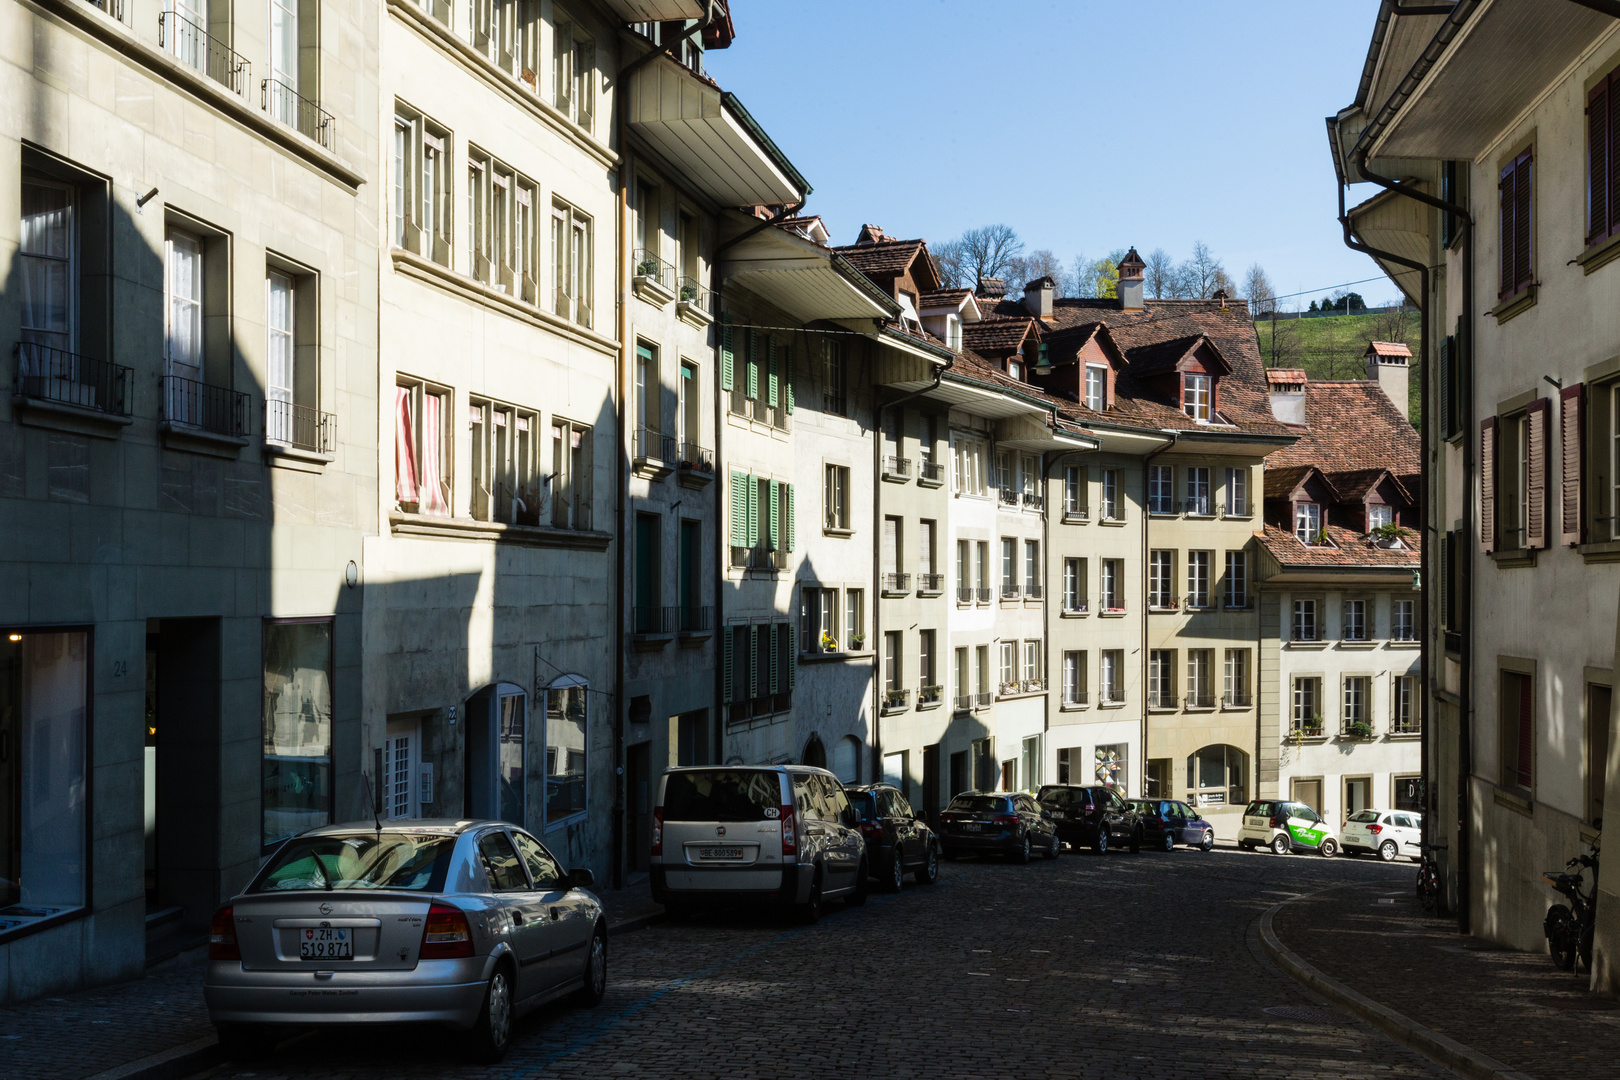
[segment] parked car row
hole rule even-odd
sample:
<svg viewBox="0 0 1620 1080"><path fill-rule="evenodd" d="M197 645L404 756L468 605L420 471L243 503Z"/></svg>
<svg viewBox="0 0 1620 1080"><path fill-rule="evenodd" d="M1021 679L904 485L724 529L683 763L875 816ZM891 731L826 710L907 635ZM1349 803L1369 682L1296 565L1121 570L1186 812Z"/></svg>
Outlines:
<svg viewBox="0 0 1620 1080"><path fill-rule="evenodd" d="M1302 802L1287 800L1255 800L1246 806L1237 839L1240 848L1249 852L1264 846L1279 855L1311 849L1328 858L1342 850L1348 855L1375 854L1384 861L1390 862L1403 855L1416 861L1421 859L1421 814L1416 812L1367 809L1359 811L1349 817L1341 834L1337 834L1315 810Z"/></svg>

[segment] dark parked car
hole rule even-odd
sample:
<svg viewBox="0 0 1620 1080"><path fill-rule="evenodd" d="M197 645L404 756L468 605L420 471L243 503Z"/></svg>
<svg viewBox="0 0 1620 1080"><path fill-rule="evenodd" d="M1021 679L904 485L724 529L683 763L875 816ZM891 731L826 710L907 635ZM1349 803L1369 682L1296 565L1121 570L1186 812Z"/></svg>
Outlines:
<svg viewBox="0 0 1620 1080"><path fill-rule="evenodd" d="M1198 848L1206 852L1212 850L1214 843L1214 828L1187 803L1173 800L1151 800L1135 799L1127 803L1137 814L1142 824L1144 840L1151 845L1171 852L1177 844Z"/></svg>
<svg viewBox="0 0 1620 1080"><path fill-rule="evenodd" d="M940 817L939 838L944 856L951 860L970 853L1000 853L1020 862L1028 862L1032 852L1038 852L1050 859L1058 858L1060 842L1051 817L1028 794L1000 792L965 792L954 797Z"/></svg>
<svg viewBox="0 0 1620 1080"><path fill-rule="evenodd" d="M1143 827L1137 815L1115 789L1106 786L1046 785L1041 788L1037 797L1040 805L1050 813L1060 839L1074 847L1090 846L1095 854L1105 854L1112 843L1125 843L1133 853L1138 852L1143 841Z"/></svg>
<svg viewBox="0 0 1620 1080"><path fill-rule="evenodd" d="M913 872L918 884L933 884L938 878L939 842L930 826L916 814L900 790L890 784L879 783L855 787L846 786L846 794L860 822L860 831L865 839L869 874L880 881L888 891L900 892L906 872Z"/></svg>

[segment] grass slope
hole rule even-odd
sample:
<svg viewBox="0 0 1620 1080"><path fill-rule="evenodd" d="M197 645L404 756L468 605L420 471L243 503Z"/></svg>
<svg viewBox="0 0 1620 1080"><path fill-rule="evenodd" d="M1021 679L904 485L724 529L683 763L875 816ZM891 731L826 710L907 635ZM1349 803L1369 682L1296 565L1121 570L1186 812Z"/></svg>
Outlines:
<svg viewBox="0 0 1620 1080"><path fill-rule="evenodd" d="M1370 340L1406 342L1414 356L1409 379L1409 417L1415 426L1421 419L1420 391L1422 366L1419 357L1420 324L1417 312L1383 313L1272 321L1264 318L1254 323L1261 352L1268 366L1303 368L1311 379L1357 379L1366 377L1365 351Z"/></svg>

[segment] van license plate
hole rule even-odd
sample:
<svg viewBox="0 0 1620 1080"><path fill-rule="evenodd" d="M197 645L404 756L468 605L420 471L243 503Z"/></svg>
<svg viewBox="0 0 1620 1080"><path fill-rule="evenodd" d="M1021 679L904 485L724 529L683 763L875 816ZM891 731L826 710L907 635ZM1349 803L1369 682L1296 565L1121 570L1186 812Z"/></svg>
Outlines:
<svg viewBox="0 0 1620 1080"><path fill-rule="evenodd" d="M299 943L300 960L317 960L352 959L352 945L351 930L344 928L320 927L322 928L307 928L302 932Z"/></svg>
<svg viewBox="0 0 1620 1080"><path fill-rule="evenodd" d="M737 847L705 847L699 849L699 856L704 859L725 860L740 860L743 856L742 849Z"/></svg>
<svg viewBox="0 0 1620 1080"><path fill-rule="evenodd" d="M980 823L974 822L963 823L963 827L965 831L981 831L983 826Z"/></svg>

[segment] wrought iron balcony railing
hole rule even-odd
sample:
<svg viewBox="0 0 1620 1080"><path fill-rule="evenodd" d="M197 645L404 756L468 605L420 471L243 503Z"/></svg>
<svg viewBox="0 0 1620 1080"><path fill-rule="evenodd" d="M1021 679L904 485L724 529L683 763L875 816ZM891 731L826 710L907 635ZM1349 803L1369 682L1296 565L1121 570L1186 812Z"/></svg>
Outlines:
<svg viewBox="0 0 1620 1080"><path fill-rule="evenodd" d="M709 475L715 473L714 452L693 442L681 442L679 453L679 468L684 472Z"/></svg>
<svg viewBox="0 0 1620 1080"><path fill-rule="evenodd" d="M714 627L714 617L715 609L713 605L682 605L679 609L679 632L688 634L712 632Z"/></svg>
<svg viewBox="0 0 1620 1080"><path fill-rule="evenodd" d="M981 709L987 708L993 704L995 697L994 693L989 691L983 691L973 695L974 699L974 709Z"/></svg>
<svg viewBox="0 0 1620 1080"><path fill-rule="evenodd" d="M970 693L956 695L954 702L954 707L957 712L969 712L973 710L976 702L976 695Z"/></svg>
<svg viewBox="0 0 1620 1080"><path fill-rule="evenodd" d="M250 65L246 59L212 36L202 27L174 11L160 12L159 45L182 62L245 98L250 84Z"/></svg>
<svg viewBox="0 0 1620 1080"><path fill-rule="evenodd" d="M114 416L130 416L132 404L132 369L34 342L23 341L16 344L17 368L16 393L25 398L73 406Z"/></svg>
<svg viewBox="0 0 1620 1080"><path fill-rule="evenodd" d="M678 291L678 300L710 315L714 314L713 293L701 284L700 279L683 275L679 280Z"/></svg>
<svg viewBox="0 0 1620 1080"><path fill-rule="evenodd" d="M1042 600L1044 597L1044 589L1043 585L1036 583L1027 583L1024 587L1024 595L1026 599L1035 600Z"/></svg>
<svg viewBox="0 0 1620 1080"><path fill-rule="evenodd" d="M672 293L676 290L677 276L674 267L661 259L655 251L643 248L634 250L632 257L633 277L647 281L653 281Z"/></svg>
<svg viewBox="0 0 1620 1080"><path fill-rule="evenodd" d="M632 608L633 633L639 635L659 635L675 633L680 619L681 608L673 606L637 606Z"/></svg>
<svg viewBox="0 0 1620 1080"><path fill-rule="evenodd" d="M919 482L930 485L940 485L944 483L945 475L945 468L943 464L930 461L922 461L919 468Z"/></svg>
<svg viewBox="0 0 1620 1080"><path fill-rule="evenodd" d="M1246 691L1228 691L1223 693L1222 704L1230 708L1247 708L1252 706L1252 695Z"/></svg>
<svg viewBox="0 0 1620 1080"><path fill-rule="evenodd" d="M279 79L269 78L261 81L261 106L271 117L303 134L329 151L333 150L335 139L335 118L314 102L303 97Z"/></svg>
<svg viewBox="0 0 1620 1080"><path fill-rule="evenodd" d="M1063 704L1069 706L1082 706L1089 703L1089 695L1087 691L1070 689L1064 693Z"/></svg>
<svg viewBox="0 0 1620 1080"><path fill-rule="evenodd" d="M971 587L958 587L956 591L957 600L958 604L966 605L974 602L976 590Z"/></svg>
<svg viewBox="0 0 1620 1080"><path fill-rule="evenodd" d="M1148 698L1149 708L1172 709L1178 707L1178 696L1172 692L1150 692Z"/></svg>
<svg viewBox="0 0 1620 1080"><path fill-rule="evenodd" d="M910 475L910 467L911 463L909 458L890 455L883 458L883 472L885 477L908 479Z"/></svg>
<svg viewBox="0 0 1620 1080"><path fill-rule="evenodd" d="M910 591L911 585L911 575L906 573L888 573L883 576L883 588L886 593L905 593Z"/></svg>
<svg viewBox="0 0 1620 1080"><path fill-rule="evenodd" d="M1019 504L1019 492L1011 488L1003 487L999 489L999 502L1005 506L1017 507Z"/></svg>
<svg viewBox="0 0 1620 1080"><path fill-rule="evenodd" d="M917 586L919 593L938 594L944 590L944 575L940 573L919 573Z"/></svg>
<svg viewBox="0 0 1620 1080"><path fill-rule="evenodd" d="M319 453L332 453L334 443L335 415L288 401L266 399L265 404L265 438L267 442L277 443Z"/></svg>
<svg viewBox="0 0 1620 1080"><path fill-rule="evenodd" d="M250 433L249 414L250 398L248 394L178 376L170 375L162 377L163 419L172 425L232 437L245 437Z"/></svg>
<svg viewBox="0 0 1620 1080"><path fill-rule="evenodd" d="M1000 595L1002 599L1017 599L1020 595L1020 587L1015 583L1003 583L1000 590Z"/></svg>
<svg viewBox="0 0 1620 1080"><path fill-rule="evenodd" d="M633 433L633 459L638 462L652 461L671 462L675 457L675 441L673 437L644 426L637 426Z"/></svg>
<svg viewBox="0 0 1620 1080"><path fill-rule="evenodd" d="M980 587L976 589L976 602L980 605L986 605L990 604L993 598L993 589L989 587Z"/></svg>
<svg viewBox="0 0 1620 1080"><path fill-rule="evenodd" d="M1022 496L1022 503L1025 508L1038 511L1044 509L1044 495L1038 493L1026 492Z"/></svg>

